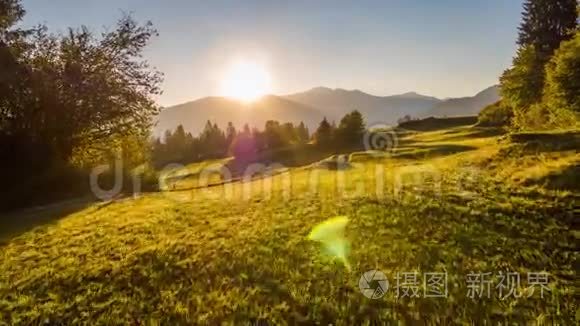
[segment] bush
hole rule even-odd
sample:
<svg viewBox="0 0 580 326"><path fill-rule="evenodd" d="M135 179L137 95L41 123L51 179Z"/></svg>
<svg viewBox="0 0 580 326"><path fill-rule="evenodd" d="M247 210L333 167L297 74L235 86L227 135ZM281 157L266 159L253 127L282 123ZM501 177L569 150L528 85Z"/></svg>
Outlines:
<svg viewBox="0 0 580 326"><path fill-rule="evenodd" d="M578 115L571 111L543 103L539 103L531 106L525 111L519 110L514 111L513 125L522 130L539 130L562 129L571 129L579 127L578 119Z"/></svg>
<svg viewBox="0 0 580 326"><path fill-rule="evenodd" d="M500 101L497 102L486 107L481 111L478 117L478 125L483 126L490 126L496 127L503 126L507 126L511 124L513 117L513 109Z"/></svg>

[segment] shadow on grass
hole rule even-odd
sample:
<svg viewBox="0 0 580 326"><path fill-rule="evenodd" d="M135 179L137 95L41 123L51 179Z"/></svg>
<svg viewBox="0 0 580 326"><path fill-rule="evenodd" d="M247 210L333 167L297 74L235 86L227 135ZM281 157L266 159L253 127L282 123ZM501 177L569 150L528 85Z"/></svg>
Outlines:
<svg viewBox="0 0 580 326"><path fill-rule="evenodd" d="M577 150L580 146L580 131L572 131L568 132L546 133L519 133L510 135L509 140L513 143L518 144L522 144L526 152L547 152L571 150Z"/></svg>
<svg viewBox="0 0 580 326"><path fill-rule="evenodd" d="M484 138L494 137L504 135L508 132L504 129L498 128L485 128L475 127L465 130L458 130L453 134L459 134L459 135L444 139L447 140L461 140L465 139ZM466 131L464 133L460 134L462 131Z"/></svg>
<svg viewBox="0 0 580 326"><path fill-rule="evenodd" d="M432 158L456 154L458 153L475 150L477 149L477 147L464 145L445 144L441 145L431 145L427 146L423 145L419 145L412 147L416 150L405 152L394 153L393 158L402 159L413 159Z"/></svg>
<svg viewBox="0 0 580 326"><path fill-rule="evenodd" d="M580 191L580 166L577 164L573 164L561 170L552 172L546 176L536 180L529 180L524 184L529 186L535 184L543 186L548 189L555 190L565 190L577 192Z"/></svg>
<svg viewBox="0 0 580 326"><path fill-rule="evenodd" d="M468 116L464 117L438 118L430 117L425 119L406 122L399 125L398 127L401 128L414 131L433 131L445 129L454 127L474 125L478 121L477 116Z"/></svg>
<svg viewBox="0 0 580 326"><path fill-rule="evenodd" d="M54 223L63 218L69 215L82 210L86 208L96 201L91 197L87 197L64 201L48 205L33 207L0 215L0 246L4 244L11 239L35 228L45 225Z"/></svg>

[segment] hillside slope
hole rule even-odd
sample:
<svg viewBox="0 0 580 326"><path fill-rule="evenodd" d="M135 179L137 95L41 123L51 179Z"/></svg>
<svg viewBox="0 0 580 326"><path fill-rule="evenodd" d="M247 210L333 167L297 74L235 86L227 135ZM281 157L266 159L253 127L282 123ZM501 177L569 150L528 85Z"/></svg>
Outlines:
<svg viewBox="0 0 580 326"><path fill-rule="evenodd" d="M376 96L368 94L358 90L333 89L322 87L318 87L305 92L286 95L287 99L317 108L331 119L338 120L345 114L355 109L359 110L366 118L368 123L376 123L380 122L390 124L394 124L397 120L405 115L418 116L424 113L442 100L418 94L412 92L399 95L389 96Z"/></svg>
<svg viewBox="0 0 580 326"><path fill-rule="evenodd" d="M255 102L247 103L222 97L209 97L164 109L157 118L157 124L154 129L154 135L160 135L166 130L173 130L181 123L186 130L196 134L202 131L208 119L216 123L224 130L228 122L232 122L239 129L245 124L262 129L267 120L276 120L282 122L300 123L302 120L312 131L323 118L323 114L314 108L306 105L291 101L281 97L270 95Z"/></svg>
<svg viewBox="0 0 580 326"><path fill-rule="evenodd" d="M426 96L413 92L390 96L376 96L357 90L332 89L324 87L318 87L304 92L280 96L269 95L254 103L246 103L222 97L209 97L171 107L165 108L157 118L157 125L154 129L154 135L161 135L165 130L174 129L180 124L184 125L185 129L195 134L200 133L208 119L217 123L222 129L230 122L240 129L246 122L258 128L263 128L265 121L270 120L298 123L302 120L313 132L324 116L337 123L347 113L356 109L362 113L368 125L385 124L393 125L401 118L406 115L414 117L428 117L463 116L476 115L485 106L499 100L497 86L486 89L473 97L442 100L434 97Z"/></svg>
<svg viewBox="0 0 580 326"><path fill-rule="evenodd" d="M577 231L573 230L575 193L544 187L539 183L529 189L521 178L532 176L539 182L549 182L557 171L569 171L560 177L569 180L580 160L578 134L501 136L501 130L459 126L451 129L401 133L395 153L378 156L372 152L353 153L348 169L332 170L319 165L300 167L267 179L244 183L236 182L205 189L149 194L108 203L94 204L69 215L55 215L51 223L4 238L0 249L0 324L258 324L349 324L471 324L475 321L488 324L530 324L537 323L574 325L577 314L574 265L578 258ZM350 270L324 253L320 244L307 240L310 230L320 222L339 215L350 218L344 234L350 242ZM364 296L359 286L362 274L371 270L382 270L391 285L382 296L373 300ZM493 272L490 296L470 296L469 274ZM417 271L418 297L397 297L397 275ZM426 273L445 274L445 297L427 297L422 286ZM497 290L498 272L518 272L522 282L513 285L518 297ZM526 277L535 272L547 272L549 282L541 297L538 286L532 293ZM23 221L22 216L5 216L0 221L10 218Z"/></svg>
<svg viewBox="0 0 580 326"><path fill-rule="evenodd" d="M446 100L436 105L425 114L422 116L427 117L431 116L436 117L446 117L478 115L481 110L487 106L500 100L499 90L499 86L492 86L480 92L472 97L454 98Z"/></svg>

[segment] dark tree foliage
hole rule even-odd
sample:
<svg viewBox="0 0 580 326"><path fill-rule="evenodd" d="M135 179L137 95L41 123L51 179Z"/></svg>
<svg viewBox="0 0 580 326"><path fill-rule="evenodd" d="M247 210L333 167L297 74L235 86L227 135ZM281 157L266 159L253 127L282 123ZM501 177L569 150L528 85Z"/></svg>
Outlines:
<svg viewBox="0 0 580 326"><path fill-rule="evenodd" d="M159 108L153 101L152 96L160 93L159 84L161 80L160 74L153 70L141 58L142 50L156 33L150 23L141 26L128 16L120 20L115 30L96 36L86 28L70 29L66 35L49 35L45 28L39 28L26 38L27 49L12 56L14 66L11 70L9 78L3 78L0 82L0 107L2 134L19 142L18 147L28 146L23 141L33 144L42 144L50 153L50 160L68 162L75 151L83 152L110 147L110 140L148 133L153 115L157 114ZM2 65L10 65L10 56L2 55Z"/></svg>
<svg viewBox="0 0 580 326"><path fill-rule="evenodd" d="M0 34L3 34L24 16L25 12L20 3L19 0L0 0Z"/></svg>
<svg viewBox="0 0 580 326"><path fill-rule="evenodd" d="M114 161L118 153L122 154L124 175L128 176L131 169L147 161L148 144L147 139L153 117L159 109L152 98L160 92L161 75L149 66L142 56L142 51L156 33L150 22L140 26L128 15L119 20L116 27L98 35L84 27L70 29L64 34L52 34L43 26L25 30L14 27L25 13L18 0L0 0L0 156L0 176L11 193L5 196L12 205L17 198L24 205L24 197L33 197L35 188L40 196L46 199L47 188L52 194L61 193L70 196L83 191L88 191L86 174L93 166Z"/></svg>
<svg viewBox="0 0 580 326"><path fill-rule="evenodd" d="M154 138L152 144L153 151L152 156L153 165L157 168L162 168L167 165L176 163L183 164L211 159L226 157L229 153L229 148L234 141L237 134L230 140L222 130L214 123L208 120L205 127L198 137L194 137L191 133L185 131L181 124L173 131L167 130L162 139L158 138ZM234 128L230 122L229 127Z"/></svg>
<svg viewBox="0 0 580 326"><path fill-rule="evenodd" d="M334 131L332 126L329 123L325 117L320 123L315 133L314 134L314 138L318 146L328 146L332 144Z"/></svg>
<svg viewBox="0 0 580 326"><path fill-rule="evenodd" d="M196 137L185 131L181 124L173 131L167 130L162 138L156 138L152 140L154 166L160 169L170 164L178 163L184 164L211 159L223 158L233 155L236 160L242 162L248 162L256 160L260 157L271 157L273 153L278 153L290 148L302 148L309 140L308 128L302 123L295 127L293 123L281 123L272 119L266 122L262 131L255 128L251 129L247 124L243 126L242 130L237 132L231 121L226 128L226 133L215 124L208 120L203 131ZM351 149L355 146L361 145L365 129L364 119L359 111L353 111L342 118L338 128L329 123L327 119L323 119L313 137L317 146L323 149Z"/></svg>
<svg viewBox="0 0 580 326"><path fill-rule="evenodd" d="M264 132L264 137L266 141L266 147L271 150L280 148L284 145L284 141L283 136L281 133L281 127L279 122L270 120L265 123Z"/></svg>
<svg viewBox="0 0 580 326"><path fill-rule="evenodd" d="M526 129L532 124L537 126L541 125L541 121L548 121L552 119L544 115L551 111L543 108L546 89L546 66L562 43L572 38L578 27L578 0L525 0L522 21L519 30L518 44L519 49L511 67L504 72L500 79L503 106L513 109L513 126L519 129Z"/></svg>
<svg viewBox="0 0 580 326"><path fill-rule="evenodd" d="M500 78L501 90L502 96L508 105L517 110L524 109L535 103L539 102L542 97L545 75L544 67L545 63L533 46L527 46L519 49L516 56L513 60L513 64L511 68L505 71Z"/></svg>
<svg viewBox="0 0 580 326"><path fill-rule="evenodd" d="M505 105L500 101L497 102L486 107L479 113L478 118L478 125L486 127L500 127L509 126L513 117L513 110Z"/></svg>
<svg viewBox="0 0 580 326"><path fill-rule="evenodd" d="M229 122L225 132L226 134L226 143L230 146L237 135L237 132L235 126L234 127L233 123Z"/></svg>
<svg viewBox="0 0 580 326"><path fill-rule="evenodd" d="M572 128L575 122L577 128L580 121L580 30L573 39L563 42L547 66L547 73L546 84L544 94L544 101L554 114L551 122L557 125L564 125Z"/></svg>
<svg viewBox="0 0 580 326"><path fill-rule="evenodd" d="M302 144L308 143L310 136L308 128L307 128L303 122L300 122L300 123L297 128L296 126L296 131L299 143Z"/></svg>
<svg viewBox="0 0 580 326"><path fill-rule="evenodd" d="M356 145L362 143L363 136L365 131L365 123L361 113L356 110L345 115L341 120L339 124L338 128L336 132L336 140L340 145L347 146L351 146Z"/></svg>
<svg viewBox="0 0 580 326"><path fill-rule="evenodd" d="M562 41L567 40L571 38L577 26L578 15L577 10L578 4L577 0L525 0L522 21L519 30L518 45L522 47L527 46L533 46L543 55L550 57L559 46Z"/></svg>

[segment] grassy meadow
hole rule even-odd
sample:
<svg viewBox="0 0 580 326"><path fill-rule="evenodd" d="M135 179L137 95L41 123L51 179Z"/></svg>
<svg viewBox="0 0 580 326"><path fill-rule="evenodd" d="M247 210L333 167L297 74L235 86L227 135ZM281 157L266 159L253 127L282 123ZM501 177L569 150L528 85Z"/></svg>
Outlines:
<svg viewBox="0 0 580 326"><path fill-rule="evenodd" d="M165 180L168 191L144 194L107 203L91 203L70 207L71 203L20 212L2 218L0 262L0 324L195 324L315 324L352 325L377 323L388 324L520 324L571 325L578 322L577 272L580 233L573 229L575 198L578 194L579 132L508 135L498 129L458 126L436 130L400 132L397 148L389 155L366 152L350 152L348 163L337 169L318 162L272 171L271 175L246 182L237 181L200 189L197 178L207 163L172 172L173 179ZM335 216L348 216L346 236L350 242L349 269L321 252L321 245L306 238L311 229L319 223ZM425 272L447 273L447 297L396 297L396 273L418 272L421 288ZM499 297L494 283L490 296L470 298L467 274L491 272L496 282L499 272L519 272L522 282L513 289L522 296ZM361 274L372 269L384 272L390 285L383 298L367 299L358 288ZM526 277L528 272L547 272L550 280L543 298L529 290ZM9 227L4 221L21 219L26 228ZM221 181L216 174L207 180Z"/></svg>

